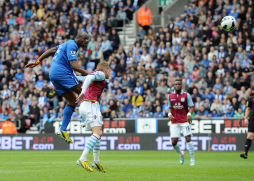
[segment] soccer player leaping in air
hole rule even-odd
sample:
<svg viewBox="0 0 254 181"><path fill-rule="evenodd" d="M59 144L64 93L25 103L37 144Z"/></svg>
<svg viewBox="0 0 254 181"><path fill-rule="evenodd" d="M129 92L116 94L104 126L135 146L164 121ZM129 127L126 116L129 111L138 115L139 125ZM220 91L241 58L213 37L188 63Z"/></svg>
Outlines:
<svg viewBox="0 0 254 181"><path fill-rule="evenodd" d="M81 94L77 97L76 103L81 102L79 109L81 115L85 121L86 130L92 130L93 134L91 136L87 141L83 152L81 156L77 161L77 164L81 166L88 171L93 172L89 165L87 158L89 152L93 150L94 161L92 167L102 172L107 172L102 166L100 162L99 156L100 152L100 142L102 134L102 128L103 122L101 118L101 114L100 109L99 100L104 89L106 85L105 80L109 78L110 74L110 68L108 64L104 62L100 62L97 66L96 70L91 72L88 76L86 76L84 81L82 85L82 90Z"/></svg>
<svg viewBox="0 0 254 181"><path fill-rule="evenodd" d="M38 65L41 61L50 56L54 55L51 67L50 68L49 77L59 95L63 96L67 99L68 103L64 109L63 115L63 119L62 124L60 129L56 134L63 139L68 143L73 143L68 134L66 129L70 121L72 115L76 106L76 97L75 93L80 94L81 92L81 85L78 80L76 76L74 71L79 72L88 76L89 72L85 70L78 64L77 59L77 52L80 47L86 48L89 41L89 35L85 32L79 32L75 40L70 40L60 45L50 49L45 52L40 56L36 62L28 63L24 68L32 68Z"/></svg>
<svg viewBox="0 0 254 181"><path fill-rule="evenodd" d="M191 118L191 114L193 110L193 105L194 105L191 97L189 93L183 92L182 87L182 83L181 79L176 79L174 83L174 89L175 89L174 93L169 94L168 99L169 110L168 117L169 115L169 120L171 120L170 132L172 141L172 144L176 152L180 154L180 163L183 164L184 160L185 152L180 150L180 148L178 144L177 145L178 139L179 138L180 138L182 131L183 136L185 136L188 146L191 159L190 165L192 166L195 165L194 152L194 146L191 140L192 131L191 130L191 124L192 120Z"/></svg>

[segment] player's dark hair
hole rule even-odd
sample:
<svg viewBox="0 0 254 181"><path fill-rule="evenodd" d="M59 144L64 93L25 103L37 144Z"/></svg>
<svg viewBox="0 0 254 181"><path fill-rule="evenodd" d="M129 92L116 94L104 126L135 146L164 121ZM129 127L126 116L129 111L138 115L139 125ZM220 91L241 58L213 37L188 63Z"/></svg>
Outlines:
<svg viewBox="0 0 254 181"><path fill-rule="evenodd" d="M85 31L82 31L78 32L78 33L75 39L75 41L78 37L82 37L89 36L87 32Z"/></svg>
<svg viewBox="0 0 254 181"><path fill-rule="evenodd" d="M175 79L174 83L175 85L175 82L181 82L182 84L182 79Z"/></svg>

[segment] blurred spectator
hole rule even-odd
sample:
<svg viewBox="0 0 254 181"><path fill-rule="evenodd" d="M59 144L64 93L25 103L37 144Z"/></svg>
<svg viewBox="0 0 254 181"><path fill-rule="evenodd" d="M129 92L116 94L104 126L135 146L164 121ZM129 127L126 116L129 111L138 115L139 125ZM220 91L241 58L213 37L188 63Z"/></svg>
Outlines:
<svg viewBox="0 0 254 181"><path fill-rule="evenodd" d="M148 30L152 24L153 21L152 14L151 10L145 5L147 4L144 4L143 7L141 7L138 11L137 17L138 23L147 33L148 31Z"/></svg>
<svg viewBox="0 0 254 181"><path fill-rule="evenodd" d="M133 107L131 103L130 103L128 99L125 99L124 101L124 105L122 110L124 111L126 115L127 115L127 114L130 108L131 110Z"/></svg>
<svg viewBox="0 0 254 181"><path fill-rule="evenodd" d="M95 48L92 52L92 57L91 61L95 62L95 67L96 67L98 63L103 61L103 52L101 48L100 50L98 43L97 45L96 43Z"/></svg>
<svg viewBox="0 0 254 181"><path fill-rule="evenodd" d="M103 41L100 48L101 48L102 51L103 49L103 53L104 59L106 59L110 56L112 52L112 48L111 43L107 38L106 36L103 36Z"/></svg>
<svg viewBox="0 0 254 181"><path fill-rule="evenodd" d="M81 114L79 112L79 107L77 107L76 106L75 111L72 116L72 119L80 119L81 118Z"/></svg>
<svg viewBox="0 0 254 181"><path fill-rule="evenodd" d="M132 110L133 109L129 109L127 114L126 115L127 118L135 118L136 117Z"/></svg>
<svg viewBox="0 0 254 181"><path fill-rule="evenodd" d="M244 113L242 109L243 108L238 108L238 110L234 115L233 117L236 118L243 118L244 117Z"/></svg>
<svg viewBox="0 0 254 181"><path fill-rule="evenodd" d="M234 111L233 111L231 106L229 107L228 108L228 112L223 116L226 118L232 118L234 115L235 114Z"/></svg>
<svg viewBox="0 0 254 181"><path fill-rule="evenodd" d="M162 110L161 112L161 107L159 106L156 107L156 112L154 114L154 118L163 118L164 116Z"/></svg>
<svg viewBox="0 0 254 181"><path fill-rule="evenodd" d="M39 124L40 116L40 109L37 105L38 102L36 97L33 97L32 100L32 105L29 106L29 111L30 109L29 115L31 120L31 124L32 123L36 125L38 122Z"/></svg>
<svg viewBox="0 0 254 181"><path fill-rule="evenodd" d="M17 132L15 124L9 119L7 119L2 126L2 134L17 134Z"/></svg>
<svg viewBox="0 0 254 181"><path fill-rule="evenodd" d="M201 106L200 109L200 111L197 111L196 116L194 116L198 119L202 118L206 118L208 116L209 112L207 109L206 111L204 106Z"/></svg>
<svg viewBox="0 0 254 181"><path fill-rule="evenodd" d="M20 128L18 130L19 133L25 133L27 129L26 126L25 116L23 114L21 109L17 109L17 114L15 119L16 125L20 126Z"/></svg>
<svg viewBox="0 0 254 181"><path fill-rule="evenodd" d="M134 91L135 94L133 95L131 99L132 105L135 105L140 106L141 102L143 102L143 97L140 95L138 91Z"/></svg>

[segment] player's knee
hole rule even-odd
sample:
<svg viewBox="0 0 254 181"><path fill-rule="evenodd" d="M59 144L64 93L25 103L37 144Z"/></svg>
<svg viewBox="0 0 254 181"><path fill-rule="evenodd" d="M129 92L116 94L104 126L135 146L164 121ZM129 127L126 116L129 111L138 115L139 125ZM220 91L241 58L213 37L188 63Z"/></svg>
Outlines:
<svg viewBox="0 0 254 181"><path fill-rule="evenodd" d="M103 133L102 134L102 130L101 130L98 135L101 137Z"/></svg>
<svg viewBox="0 0 254 181"><path fill-rule="evenodd" d="M97 132L96 130L96 134L100 136L101 137L103 133L102 134L102 130L98 130Z"/></svg>
<svg viewBox="0 0 254 181"><path fill-rule="evenodd" d="M175 146L176 146L178 141L176 140L172 140L172 145Z"/></svg>
<svg viewBox="0 0 254 181"><path fill-rule="evenodd" d="M251 139L252 140L254 136L254 133L250 133L250 131L247 135L247 139Z"/></svg>
<svg viewBox="0 0 254 181"><path fill-rule="evenodd" d="M191 141L191 137L189 136L187 137L186 138L186 142L190 142Z"/></svg>

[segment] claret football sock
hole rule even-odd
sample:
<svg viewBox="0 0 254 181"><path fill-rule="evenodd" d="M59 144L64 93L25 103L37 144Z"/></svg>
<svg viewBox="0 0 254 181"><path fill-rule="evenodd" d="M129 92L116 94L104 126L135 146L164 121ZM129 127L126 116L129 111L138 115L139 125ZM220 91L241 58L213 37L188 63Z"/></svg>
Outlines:
<svg viewBox="0 0 254 181"><path fill-rule="evenodd" d="M67 105L66 106L64 109L63 115L63 119L62 124L60 129L63 131L66 131L68 125L71 119L71 117L73 113L75 108L73 106Z"/></svg>

